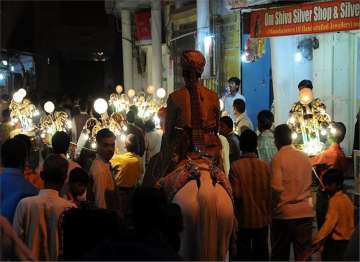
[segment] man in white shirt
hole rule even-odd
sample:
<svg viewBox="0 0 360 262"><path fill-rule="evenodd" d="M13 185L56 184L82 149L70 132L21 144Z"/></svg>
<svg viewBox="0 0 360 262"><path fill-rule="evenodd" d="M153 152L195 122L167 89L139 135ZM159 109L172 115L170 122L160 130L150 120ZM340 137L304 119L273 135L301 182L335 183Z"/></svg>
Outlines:
<svg viewBox="0 0 360 262"><path fill-rule="evenodd" d="M66 179L63 187L61 191L61 195L65 195L68 191L68 187L69 175L71 171L75 168L80 168L80 165L76 162L72 160L67 158L67 153L69 148L70 142L70 137L67 133L62 131L58 131L53 135L52 139L52 143L53 153L56 154L60 155L60 156L68 161L68 167Z"/></svg>
<svg viewBox="0 0 360 262"><path fill-rule="evenodd" d="M240 136L243 131L247 129L253 130L253 125L246 113L246 105L244 100L240 99L235 99L233 103L233 109L235 117L234 128L234 132L238 135Z"/></svg>
<svg viewBox="0 0 360 262"><path fill-rule="evenodd" d="M51 155L45 160L43 170L40 177L44 180L45 186L37 196L29 197L22 199L19 203L16 209L14 218L13 227L19 236L31 250L34 257L38 260L57 260L59 253L59 219L64 210L76 207L74 204L60 197L59 193L65 181L68 166L68 162L59 155Z"/></svg>
<svg viewBox="0 0 360 262"><path fill-rule="evenodd" d="M148 164L151 158L152 157L159 152L160 152L162 137L162 133L164 133L160 130L155 129L155 125L153 121L150 119L145 122L145 166Z"/></svg>
<svg viewBox="0 0 360 262"><path fill-rule="evenodd" d="M246 102L245 98L242 94L242 90L241 89L239 93L240 85L240 79L236 77L232 77L228 80L229 86L227 91L226 89L224 96L221 98L224 104L223 116L227 115L231 117L234 123L236 119L236 118L233 111L233 103L235 99L241 99Z"/></svg>
<svg viewBox="0 0 360 262"><path fill-rule="evenodd" d="M90 175L93 181L93 186L92 190L94 194L95 202L95 206L99 208L114 208L116 203L114 203L115 199L115 186L110 163L110 159L113 157L115 150L115 135L108 129L106 128L101 130L96 134L97 150L97 155L90 168Z"/></svg>
<svg viewBox="0 0 360 262"><path fill-rule="evenodd" d="M273 195L273 205L271 233L272 247L272 260L289 260L291 242L293 243L295 260L304 260L306 252L311 247L312 239L312 223L314 215L311 196L312 172L312 166L310 160L307 155L292 146L291 131L287 125L283 124L276 127L274 135L275 139L275 144L279 151L274 156L272 162L272 179L271 184Z"/></svg>

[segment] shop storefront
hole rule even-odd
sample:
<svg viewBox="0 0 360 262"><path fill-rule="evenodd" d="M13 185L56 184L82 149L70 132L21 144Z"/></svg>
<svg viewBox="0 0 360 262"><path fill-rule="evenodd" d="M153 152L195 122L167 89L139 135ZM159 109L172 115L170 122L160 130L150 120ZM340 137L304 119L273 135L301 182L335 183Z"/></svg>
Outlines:
<svg viewBox="0 0 360 262"><path fill-rule="evenodd" d="M242 56L244 64L253 62L257 63L265 57L258 49L262 49L266 52L270 52L268 58L271 62L269 66L271 71L272 85L274 97L273 108L276 124L287 123L289 119L289 112L293 104L299 100L299 91L297 87L299 82L304 79L312 80L314 97L320 99L326 106L326 113L335 121L343 122L347 129L346 137L342 145L346 154L351 154L354 138L354 130L356 115L359 110L360 87L360 4L357 0L338 0L334 1L316 1L288 6L264 8L250 11L249 27L243 30L249 33L253 48L246 48L247 41L243 41L243 49ZM243 81L245 90L249 89ZM246 72L243 69L242 79ZM261 72L265 75L269 72ZM267 41L269 46L265 46Z"/></svg>

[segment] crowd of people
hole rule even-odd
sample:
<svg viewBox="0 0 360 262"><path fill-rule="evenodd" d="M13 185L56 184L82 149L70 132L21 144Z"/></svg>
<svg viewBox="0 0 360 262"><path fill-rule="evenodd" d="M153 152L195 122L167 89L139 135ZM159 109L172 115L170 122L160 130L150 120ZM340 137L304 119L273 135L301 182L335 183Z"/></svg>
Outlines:
<svg viewBox="0 0 360 262"><path fill-rule="evenodd" d="M7 260L167 260L198 259L198 257L181 257L182 234L186 229L184 210L169 197L169 192L175 195L188 180L196 180L197 186L201 187L201 179L195 177L196 170L187 176L180 172L177 177L186 177L185 181L174 181L170 191L162 187L166 174L173 174L184 160L201 158L212 159L218 168L211 175L214 184L219 183L230 193L233 205L235 223L226 249L229 260L289 260L292 246L295 260L309 260L315 252L320 251L322 260L344 260L358 258L358 247L354 242L358 232L353 203L343 189L344 173L349 165L340 145L346 134L346 127L340 122L334 123L335 132L329 135L329 147L319 155L311 157L292 146L291 130L285 123L274 127L274 114L267 109L258 113L257 134L246 112L246 101L239 91L240 83L238 77L229 79L229 92L223 97L225 114L221 117L216 94L195 85L202 71L205 61L196 50L183 53L182 62L186 87L170 95L166 111L160 111L161 129L157 129L151 120L144 121L138 117L134 107L126 114L127 130L124 152L116 152L116 135L106 127L96 133L96 152L81 153L78 158L72 159L68 155L75 156L70 147L71 141L76 142L85 123L91 114L86 100L81 100L72 107L70 102L64 107L72 117L73 129L71 134L61 131L54 133L50 145L45 145L39 152L31 138L21 133L11 138L10 111L3 108L0 129L1 157L0 193L0 260ZM191 123L191 128L179 123ZM314 179L314 169L320 179ZM318 198L314 207L313 195ZM316 216L317 230L313 223ZM190 112L177 114L181 110ZM225 243L214 243L219 247Z"/></svg>

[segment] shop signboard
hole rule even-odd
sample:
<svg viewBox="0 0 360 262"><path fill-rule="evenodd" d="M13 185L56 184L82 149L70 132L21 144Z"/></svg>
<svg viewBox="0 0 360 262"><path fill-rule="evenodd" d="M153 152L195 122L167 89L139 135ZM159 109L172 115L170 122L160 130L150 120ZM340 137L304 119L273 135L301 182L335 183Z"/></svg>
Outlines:
<svg viewBox="0 0 360 262"><path fill-rule="evenodd" d="M224 81L221 86L225 86L229 78L234 76L239 77L240 73L240 48L241 50L240 41L240 13L234 13L230 14L224 16L224 23L222 27L224 49L223 50L223 71Z"/></svg>
<svg viewBox="0 0 360 262"><path fill-rule="evenodd" d="M149 11L142 11L136 13L134 18L135 20L135 29L136 27L135 33L135 37L137 42L142 43L146 43L151 42L151 21L150 23L151 16L151 12Z"/></svg>
<svg viewBox="0 0 360 262"><path fill-rule="evenodd" d="M250 17L250 35L253 37L268 37L303 34L313 34L325 32L330 32L356 30L360 29L360 0L333 0L335 1L306 3L282 7L272 8L251 12Z"/></svg>

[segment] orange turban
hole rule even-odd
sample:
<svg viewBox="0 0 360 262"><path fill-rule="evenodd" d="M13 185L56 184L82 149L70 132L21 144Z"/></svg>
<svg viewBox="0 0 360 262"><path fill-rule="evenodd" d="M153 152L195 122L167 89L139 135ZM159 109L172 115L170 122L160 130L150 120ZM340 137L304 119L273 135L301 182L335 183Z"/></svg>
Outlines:
<svg viewBox="0 0 360 262"><path fill-rule="evenodd" d="M181 64L184 69L193 70L200 74L203 72L204 67L206 63L206 61L202 53L196 50L186 50L188 51L184 51L181 58Z"/></svg>

